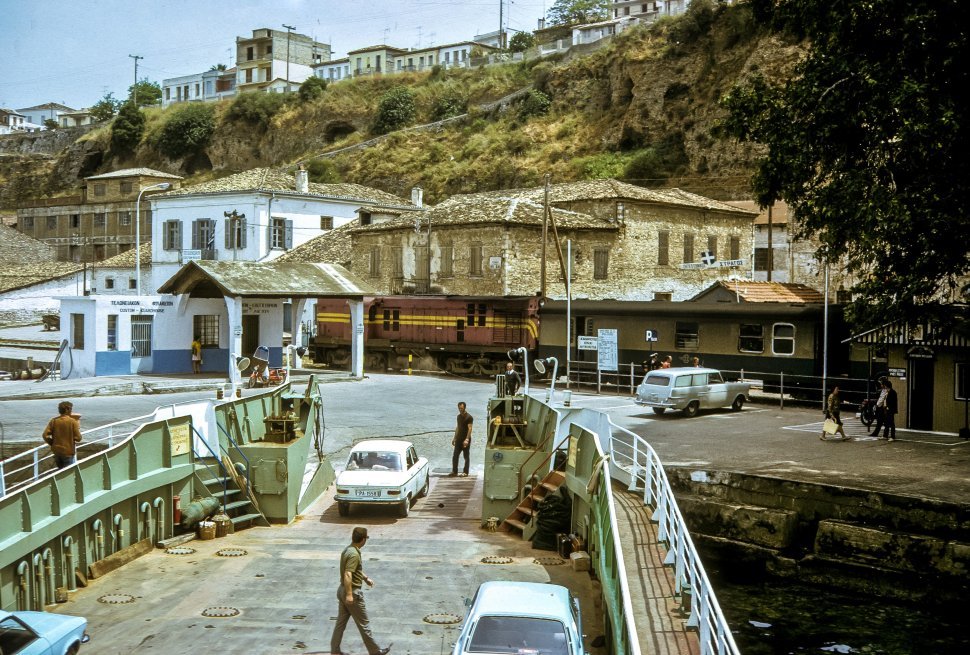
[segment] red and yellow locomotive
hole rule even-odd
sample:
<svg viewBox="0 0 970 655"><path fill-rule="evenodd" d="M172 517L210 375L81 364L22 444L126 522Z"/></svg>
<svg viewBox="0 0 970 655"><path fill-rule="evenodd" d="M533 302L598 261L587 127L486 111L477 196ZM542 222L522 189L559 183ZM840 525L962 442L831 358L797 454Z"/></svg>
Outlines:
<svg viewBox="0 0 970 655"><path fill-rule="evenodd" d="M508 350L524 347L534 354L538 344L540 303L537 297L395 296L365 298L364 338L366 370L405 369L444 370L452 373L489 376L503 372ZM313 344L315 361L335 367L347 367L350 363L350 312L345 300L319 297L316 307L317 332Z"/></svg>

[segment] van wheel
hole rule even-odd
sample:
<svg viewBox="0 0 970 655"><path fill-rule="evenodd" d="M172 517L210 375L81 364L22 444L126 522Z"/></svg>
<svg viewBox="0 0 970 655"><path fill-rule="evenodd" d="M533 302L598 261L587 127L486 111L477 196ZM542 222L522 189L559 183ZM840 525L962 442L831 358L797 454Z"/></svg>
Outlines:
<svg viewBox="0 0 970 655"><path fill-rule="evenodd" d="M745 399L743 395L739 395L734 401L731 406L733 411L741 411L744 405Z"/></svg>
<svg viewBox="0 0 970 655"><path fill-rule="evenodd" d="M342 501L338 501L338 512L341 517L347 517L349 514L349 503Z"/></svg>
<svg viewBox="0 0 970 655"><path fill-rule="evenodd" d="M660 415L664 414L666 408L662 407L653 407L652 410L655 414Z"/></svg>
<svg viewBox="0 0 970 655"><path fill-rule="evenodd" d="M409 514L410 506L410 497L403 499L400 504L398 508L398 513L401 518L407 518Z"/></svg>
<svg viewBox="0 0 970 655"><path fill-rule="evenodd" d="M696 416L699 409L699 405L698 401L693 401L687 405L683 412L685 416L691 418Z"/></svg>

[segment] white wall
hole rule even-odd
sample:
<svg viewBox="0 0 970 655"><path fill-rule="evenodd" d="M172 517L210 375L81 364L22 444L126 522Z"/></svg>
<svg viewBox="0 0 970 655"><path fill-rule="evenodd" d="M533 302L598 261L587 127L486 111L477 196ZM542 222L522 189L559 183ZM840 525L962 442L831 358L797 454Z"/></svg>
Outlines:
<svg viewBox="0 0 970 655"><path fill-rule="evenodd" d="M27 324L40 323L44 314L59 313L60 303L56 297L60 296L83 295L82 282L82 275L78 273L24 288L0 293L0 322L8 324Z"/></svg>

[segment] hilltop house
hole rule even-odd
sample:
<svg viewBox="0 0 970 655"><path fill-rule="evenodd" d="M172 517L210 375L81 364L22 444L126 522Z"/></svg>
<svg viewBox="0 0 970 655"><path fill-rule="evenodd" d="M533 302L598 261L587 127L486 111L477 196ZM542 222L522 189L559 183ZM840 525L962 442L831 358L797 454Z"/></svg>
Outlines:
<svg viewBox="0 0 970 655"><path fill-rule="evenodd" d="M46 103L16 110L24 116L27 123L39 126L41 130L46 129L43 124L47 120L51 120L60 126L60 117L64 114L74 112L75 110L65 105L53 102Z"/></svg>

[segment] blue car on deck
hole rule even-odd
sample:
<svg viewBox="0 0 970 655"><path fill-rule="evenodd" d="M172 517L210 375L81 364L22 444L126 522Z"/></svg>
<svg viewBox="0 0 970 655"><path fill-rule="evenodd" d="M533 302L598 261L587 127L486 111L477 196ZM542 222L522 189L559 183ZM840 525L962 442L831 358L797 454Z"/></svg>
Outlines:
<svg viewBox="0 0 970 655"><path fill-rule="evenodd" d="M46 612L28 611L11 612L0 610L0 654L5 655L75 655L80 651L81 645L88 642L89 638L86 632L87 620L81 617Z"/></svg>

